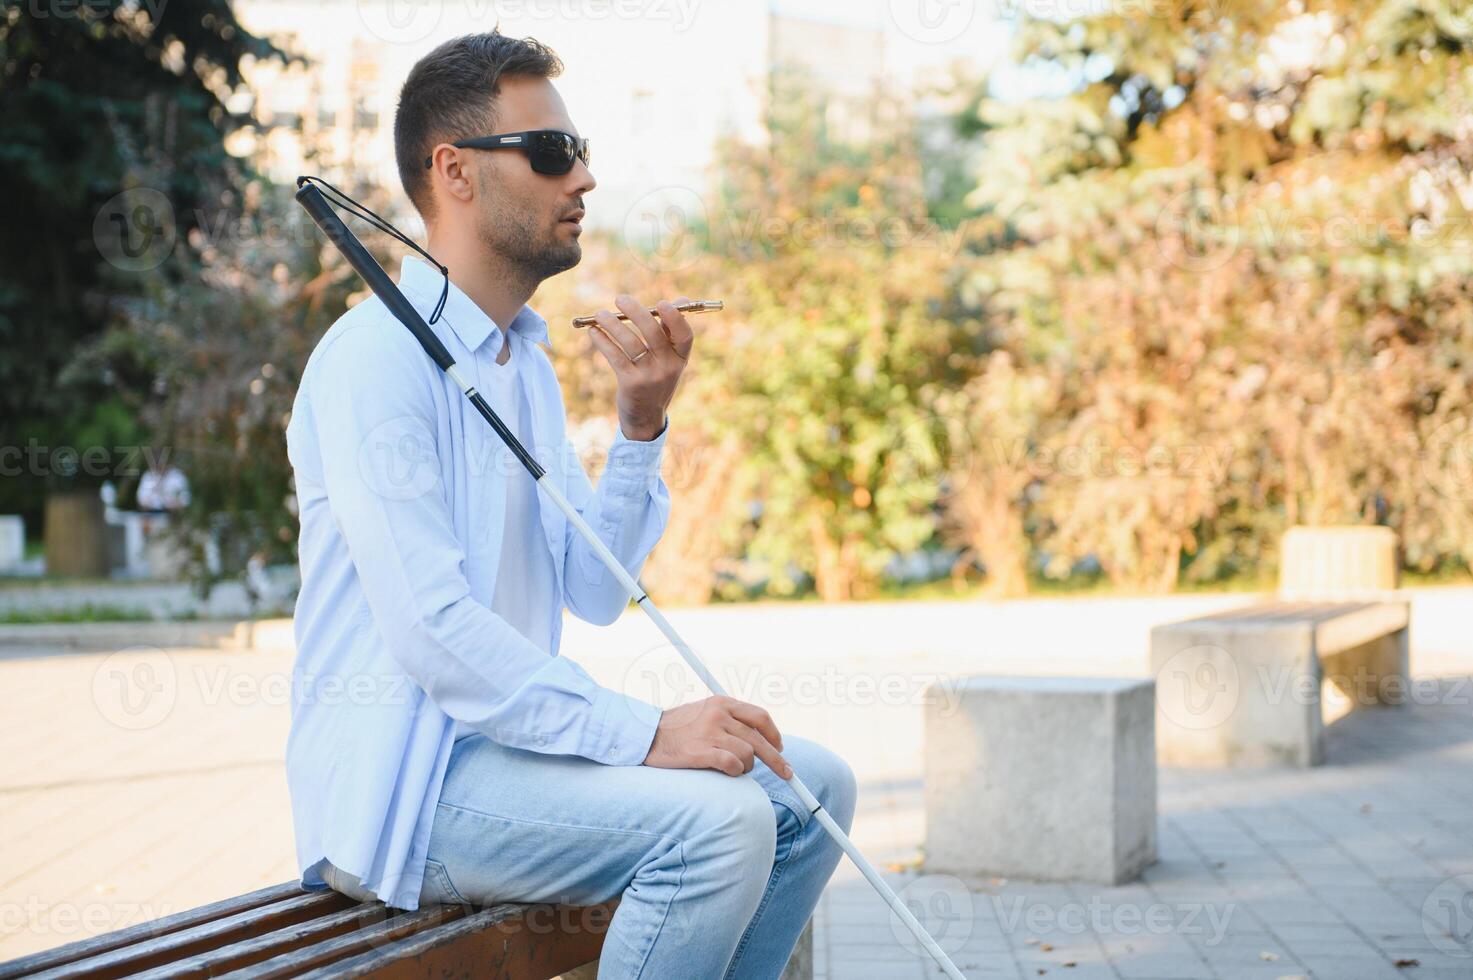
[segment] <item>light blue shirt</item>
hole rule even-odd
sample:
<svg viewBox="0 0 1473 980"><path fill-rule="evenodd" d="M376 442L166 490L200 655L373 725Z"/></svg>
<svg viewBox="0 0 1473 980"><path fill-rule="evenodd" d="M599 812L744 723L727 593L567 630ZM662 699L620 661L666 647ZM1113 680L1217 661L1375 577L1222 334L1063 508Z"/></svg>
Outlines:
<svg viewBox="0 0 1473 980"><path fill-rule="evenodd" d="M347 311L324 335L307 362L286 431L301 524L299 547L302 584L296 607L292 715L286 757L299 865L305 888L325 887L319 869L328 859L394 908L417 908L432 821L458 721L505 745L544 753L577 755L609 765L640 765L649 750L661 709L596 684L576 662L558 655L562 609L551 609L551 653L532 644L489 608L498 575L509 480L531 480L476 411L376 297ZM545 320L524 306L508 327L513 358L519 358L538 462L634 577L667 525L670 501L658 468L666 432L647 443L616 436L595 492L567 436L561 389L541 342L548 342ZM611 624L628 605L628 595L554 506L538 508L563 605L588 623ZM478 385L503 344L503 331L454 284L435 330L472 384ZM399 287L426 318L439 297L442 276L421 259L404 259Z"/></svg>

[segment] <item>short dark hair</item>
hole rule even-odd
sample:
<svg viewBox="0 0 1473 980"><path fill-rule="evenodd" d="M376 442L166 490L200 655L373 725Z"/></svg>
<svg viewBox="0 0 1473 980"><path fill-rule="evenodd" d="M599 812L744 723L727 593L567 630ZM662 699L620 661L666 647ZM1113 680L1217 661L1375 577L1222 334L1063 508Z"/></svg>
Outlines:
<svg viewBox="0 0 1473 980"><path fill-rule="evenodd" d="M465 35L443 43L415 63L401 89L394 124L395 156L404 191L426 219L432 209L429 176L423 161L437 143L491 134L496 120L494 103L502 76L515 75L551 78L561 73L563 63L549 47L531 38L511 38L495 31Z"/></svg>

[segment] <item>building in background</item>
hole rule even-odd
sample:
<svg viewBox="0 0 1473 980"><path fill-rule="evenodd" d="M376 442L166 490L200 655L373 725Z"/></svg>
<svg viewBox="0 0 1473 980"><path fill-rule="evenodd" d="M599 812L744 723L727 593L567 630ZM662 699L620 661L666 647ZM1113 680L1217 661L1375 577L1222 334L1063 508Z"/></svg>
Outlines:
<svg viewBox="0 0 1473 980"><path fill-rule="evenodd" d="M597 190L588 200L588 225L630 232L665 202L704 198L715 146L722 136L761 140L763 107L774 70L799 70L832 94L828 123L843 138L864 138L864 101L887 74L915 75L917 65L939 67L951 55L970 51L966 35L953 39L950 47L905 35L883 2L766 4L744 0L643 0L639 4L588 0L238 0L236 12L245 26L311 59L309 64L246 64L247 89L232 108L254 108L266 130L237 133L231 148L283 183L307 172L390 188L400 200L391 133L397 92L413 63L444 39L497 26L506 34L534 36L555 48L567 67L558 85L581 132L592 139ZM402 202L395 215L409 220Z"/></svg>

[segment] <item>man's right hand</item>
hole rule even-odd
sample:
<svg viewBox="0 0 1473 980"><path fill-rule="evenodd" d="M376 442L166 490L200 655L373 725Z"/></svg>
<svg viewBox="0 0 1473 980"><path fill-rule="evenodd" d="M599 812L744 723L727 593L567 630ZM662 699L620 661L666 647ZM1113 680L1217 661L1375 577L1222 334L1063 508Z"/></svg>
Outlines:
<svg viewBox="0 0 1473 980"><path fill-rule="evenodd" d="M663 711L651 746L643 765L662 768L710 768L734 777L752 771L755 758L759 758L782 779L792 778L792 771L781 755L782 738L770 715L761 707L727 696L718 695Z"/></svg>

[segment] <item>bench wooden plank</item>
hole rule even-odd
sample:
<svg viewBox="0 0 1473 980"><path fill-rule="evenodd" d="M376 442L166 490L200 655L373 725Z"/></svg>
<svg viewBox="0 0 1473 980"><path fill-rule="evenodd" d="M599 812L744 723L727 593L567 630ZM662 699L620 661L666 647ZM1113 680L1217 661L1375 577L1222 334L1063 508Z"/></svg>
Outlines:
<svg viewBox="0 0 1473 980"><path fill-rule="evenodd" d="M182 980L215 976L285 954L289 954L355 931L376 925L397 914L380 903L359 905L286 926L264 935L225 945L136 974L130 974L131 980Z"/></svg>
<svg viewBox="0 0 1473 980"><path fill-rule="evenodd" d="M384 946L416 932L425 931L462 917L470 910L467 906L444 905L427 907L387 918L349 933L309 946L287 952L223 975L223 980L271 980L275 978L296 977L306 971Z"/></svg>
<svg viewBox="0 0 1473 980"><path fill-rule="evenodd" d="M300 974L303 980L372 976L378 980L454 980L545 980L599 958L607 925L564 929L565 909L561 906L500 905L487 908L445 926L416 934L401 941ZM531 930L528 919L535 914L549 914L556 925L557 937L549 936L544 929ZM605 908L611 914L614 903L577 911L587 920Z"/></svg>
<svg viewBox="0 0 1473 980"><path fill-rule="evenodd" d="M298 882L290 881L83 940L0 964L0 980L5 980L35 974L143 941L156 938L241 912L267 905L303 892Z"/></svg>
<svg viewBox="0 0 1473 980"><path fill-rule="evenodd" d="M32 975L34 980L70 980L82 977L99 980L128 976L245 939L262 935L302 921L316 918L357 904L351 898L329 890L304 892L298 887L297 894L274 902L112 950Z"/></svg>

